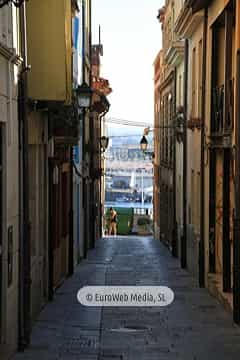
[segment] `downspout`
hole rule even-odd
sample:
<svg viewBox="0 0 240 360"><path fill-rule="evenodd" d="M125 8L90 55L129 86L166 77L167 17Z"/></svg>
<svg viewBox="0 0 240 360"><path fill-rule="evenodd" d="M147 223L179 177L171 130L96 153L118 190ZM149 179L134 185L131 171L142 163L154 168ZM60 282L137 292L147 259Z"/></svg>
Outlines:
<svg viewBox="0 0 240 360"><path fill-rule="evenodd" d="M21 51L23 59L22 68L19 77L19 94L18 103L20 135L22 139L22 165L22 190L21 206L22 216L22 236L20 240L20 262L19 267L20 285L20 292L19 311L22 315L20 319L19 340L19 350L23 350L30 343L31 325L31 250L30 231L29 208L29 168L28 157L29 153L28 140L28 129L27 106L27 101L28 97L27 92L27 72L29 69L27 59L26 23L26 6L25 3L20 7L20 24L21 46Z"/></svg>
<svg viewBox="0 0 240 360"><path fill-rule="evenodd" d="M85 81L85 67L86 63L85 58L85 35L86 37L85 28L85 0L82 0L82 83L86 82Z"/></svg>
<svg viewBox="0 0 240 360"><path fill-rule="evenodd" d="M72 144L70 147L70 186L69 190L70 194L70 199L69 220L69 241L68 252L69 250L68 257L68 276L72 276L74 272L74 211L73 206L74 206L73 202L74 192L73 181L74 177L73 172L73 157L74 157L73 153L74 149ZM74 100L71 106L75 106ZM73 71L73 64L72 66L72 73ZM73 42L72 44L72 49L73 47Z"/></svg>
<svg viewBox="0 0 240 360"><path fill-rule="evenodd" d="M82 185L82 199L83 221L83 226L84 248L83 250L84 254L83 254L85 259L87 256L87 237L86 216L86 192L85 194L86 186L86 182L85 178L83 178ZM82 0L82 83L85 83L85 70L86 62L85 55L86 57L85 44L85 35L86 37L85 28L85 0ZM85 108L83 108L81 113L83 125L82 123L82 163L85 163L85 129L86 121L85 123L86 113Z"/></svg>
<svg viewBox="0 0 240 360"><path fill-rule="evenodd" d="M177 247L177 229L176 208L176 126L174 126L173 133L173 223L172 244L172 253L173 257L177 257L178 250ZM174 101L173 105L174 115L174 121L176 118L176 101L177 89L176 91L177 83L177 70L175 66L174 73Z"/></svg>
<svg viewBox="0 0 240 360"><path fill-rule="evenodd" d="M90 151L90 159L89 163L90 169L90 201L89 208L90 206L89 216L89 220L91 224L89 228L90 232L90 248L94 248L95 244L95 230L94 232L95 227L94 208L95 188L94 167L94 154L95 150L94 143L95 138L94 129L94 117L93 112L92 112L89 117L89 122L90 126L89 131L90 138L93 142L93 146L91 146Z"/></svg>
<svg viewBox="0 0 240 360"><path fill-rule="evenodd" d="M88 226L90 245L91 248L94 248L95 244L94 232L94 228L91 217L94 211L93 206L94 205L92 199L93 201L95 196L94 189L94 179L91 178L90 181L89 188L90 192L89 197L89 201L88 208L89 206L88 217ZM92 46L91 29L92 23L91 19L92 15L92 4L91 0L89 0L89 35L88 39L89 47L89 58L90 70L89 85L91 89L92 87ZM89 116L89 134L90 134L92 130L93 135L93 140L94 138L94 117L90 107ZM94 161L93 159L94 155L92 151L90 150L90 161L89 167L90 165L90 172L93 165ZM91 102L91 106L92 108L92 104Z"/></svg>
<svg viewBox="0 0 240 360"><path fill-rule="evenodd" d="M236 1L236 43L237 55L236 59L237 63L236 78L236 98L235 121L235 201L234 224L234 230L233 253L233 316L234 322L240 325L240 5L239 1Z"/></svg>
<svg viewBox="0 0 240 360"><path fill-rule="evenodd" d="M201 93L202 98L201 117L201 188L200 192L201 196L201 202L200 231L199 256L199 285L201 288L205 287L205 238L204 234L205 228L205 195L205 147L204 149L205 143L205 112L206 90L206 68L207 46L207 38L208 16L208 8L206 7L204 11L204 19L203 42L203 52L202 56L203 60L202 69L202 95Z"/></svg>
<svg viewBox="0 0 240 360"><path fill-rule="evenodd" d="M188 70L189 50L189 46L187 38L185 41L185 54L184 59L185 57L184 74L184 106L185 122L184 126L183 147L183 234L181 238L181 266L183 269L187 268L187 169L187 127L188 95Z"/></svg>
<svg viewBox="0 0 240 360"><path fill-rule="evenodd" d="M53 240L54 236L53 231L53 205L54 207L53 200L53 169L54 163L52 159L49 159L48 162L49 184L49 189L48 193L49 201L49 228L48 255L48 299L49 301L53 301L54 297L54 280L53 276L54 270L54 251ZM48 114L48 122L50 122L49 112Z"/></svg>
<svg viewBox="0 0 240 360"><path fill-rule="evenodd" d="M68 259L69 257L68 272L68 276L72 276L74 272L74 229L73 231L74 226L74 222L73 215L74 217L73 206L73 147L71 144L70 151L70 202L69 221L69 254Z"/></svg>
<svg viewBox="0 0 240 360"><path fill-rule="evenodd" d="M90 242L90 247L93 248L95 247L95 222L94 215L95 211L94 210L95 188L95 180L91 175L90 184L89 204L89 217L88 222L89 220ZM89 40L90 62L90 74L89 85L91 89L92 87L92 48L91 29L92 23L91 19L92 13L91 4L91 0L89 0L89 27L90 29L88 42ZM92 111L89 115L89 129L90 139L94 140L95 136L94 131L95 130L94 125L94 112ZM94 143L90 150L90 174L93 173L94 163Z"/></svg>

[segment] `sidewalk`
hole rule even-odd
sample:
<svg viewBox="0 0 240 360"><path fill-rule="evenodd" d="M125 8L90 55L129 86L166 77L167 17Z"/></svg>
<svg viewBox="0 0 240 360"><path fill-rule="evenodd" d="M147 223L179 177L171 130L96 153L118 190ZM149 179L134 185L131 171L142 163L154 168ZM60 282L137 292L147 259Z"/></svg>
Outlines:
<svg viewBox="0 0 240 360"><path fill-rule="evenodd" d="M209 359L230 360L240 359L240 329L232 323L231 315L224 311L223 307L204 289L199 289L195 280L185 271L180 269L178 260L172 258L167 249L157 242L149 238L125 237L106 238L98 242L97 248L91 251L87 260L83 261L72 278L68 280L56 293L55 300L44 309L33 329L32 342L28 350L15 356L13 360L78 360L176 360L205 360ZM76 294L81 287L87 285L167 285L175 292L175 300L173 304L166 308L89 308L81 306L77 301Z"/></svg>

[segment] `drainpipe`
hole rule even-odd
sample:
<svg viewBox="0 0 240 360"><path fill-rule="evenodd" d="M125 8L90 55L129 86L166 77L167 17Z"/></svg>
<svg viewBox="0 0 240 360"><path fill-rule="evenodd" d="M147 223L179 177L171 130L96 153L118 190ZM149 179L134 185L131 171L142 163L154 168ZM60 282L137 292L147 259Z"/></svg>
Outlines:
<svg viewBox="0 0 240 360"><path fill-rule="evenodd" d="M239 1L236 1L236 38L237 60L236 87L236 98L235 121L235 145L236 149L235 154L235 201L234 224L234 230L233 253L233 316L235 323L240 324L240 32L240 5Z"/></svg>
<svg viewBox="0 0 240 360"><path fill-rule="evenodd" d="M88 216L88 220L89 242L90 248L94 248L95 244L95 219L93 219L94 207L93 209L94 204L93 203L95 196L94 188L95 189L94 183L94 179L90 179L89 190ZM89 85L91 89L92 87L92 40L91 36L92 20L91 22L92 16L92 7L91 0L89 0L89 35L88 39L89 49L90 73L89 80ZM94 139L94 135L95 130L94 125L94 116L92 112L91 114L91 109L90 107L89 116L89 134L93 133L92 139ZM92 168L93 170L94 160L94 156L93 151L90 150L90 158L89 160L90 172ZM94 220L94 225L93 223Z"/></svg>
<svg viewBox="0 0 240 360"><path fill-rule="evenodd" d="M183 234L181 238L181 266L184 270L187 266L187 184L187 129L187 118L188 86L188 68L189 50L189 46L187 38L185 41L185 54L184 59L185 57L184 80L184 107L185 121L183 141Z"/></svg>
<svg viewBox="0 0 240 360"><path fill-rule="evenodd" d="M207 46L207 37L208 15L208 8L205 8L204 13L203 51L202 58L203 59L202 70L202 95L201 93L202 98L201 117L201 188L200 192L201 196L201 205L200 228L200 232L199 255L199 284L200 288L205 287L205 239L204 235L205 227L205 217L204 219L205 213L205 174L205 150L204 146L205 142L205 107L206 91L205 93L206 85L206 68Z"/></svg>
<svg viewBox="0 0 240 360"><path fill-rule="evenodd" d="M48 248L48 299L49 301L53 301L54 297L54 280L53 276L54 270L54 253L53 240L54 236L53 231L53 209L54 205L53 200L53 176L54 162L51 158L48 161L48 166L49 182L48 187L49 185L48 197L49 195L49 227L48 225L49 230L48 237L49 235ZM48 112L48 122L50 122L50 117Z"/></svg>
<svg viewBox="0 0 240 360"><path fill-rule="evenodd" d="M90 233L90 247L94 249L95 243L95 220L94 215L95 211L94 210L95 190L95 179L93 175L94 175L94 157L95 149L94 144L92 145L90 149L90 161L89 165L91 170L90 175L91 179L90 180L90 195L89 199L90 203L89 220L91 222L91 226L89 227ZM89 129L90 133L90 138L93 142L96 140L94 132L95 128L94 127L94 117L93 113L91 113L89 119L90 125Z"/></svg>
<svg viewBox="0 0 240 360"><path fill-rule="evenodd" d="M30 232L29 209L29 168L28 157L29 153L28 142L28 130L27 107L27 70L29 70L27 59L26 25L26 7L24 3L20 9L20 24L21 46L21 51L23 59L22 68L19 77L19 96L18 101L19 123L19 127L21 142L21 162L22 172L20 173L21 177L21 184L22 186L20 190L22 192L20 209L22 212L22 230L20 238L20 251L19 274L20 299L19 304L20 321L19 330L19 350L23 350L30 343L31 325L31 249Z"/></svg>
<svg viewBox="0 0 240 360"><path fill-rule="evenodd" d="M172 253L173 257L177 257L178 250L177 247L177 229L176 208L176 126L174 126L173 133L173 222L172 243ZM177 93L176 88L177 84L177 70L175 67L174 72L174 96L173 101L174 101L173 105L173 109L174 119L176 119L176 97Z"/></svg>
<svg viewBox="0 0 240 360"><path fill-rule="evenodd" d="M73 146L71 146L70 149L70 202L69 221L69 257L68 276L72 276L74 272L74 229L73 231L74 226L74 222L73 217L74 213L73 208Z"/></svg>
<svg viewBox="0 0 240 360"><path fill-rule="evenodd" d="M86 213L86 180L84 177L82 180L82 199L83 221L83 226L84 248L83 250L84 254L83 254L85 259L87 256L88 245L87 242L87 229L86 222L87 218ZM85 70L86 62L85 55L86 57L85 40L85 35L86 37L85 28L85 0L82 0L82 81L84 84L85 80ZM82 116L81 114L83 124L82 125L82 163L84 162L85 164L85 125L86 111L83 107L82 112Z"/></svg>

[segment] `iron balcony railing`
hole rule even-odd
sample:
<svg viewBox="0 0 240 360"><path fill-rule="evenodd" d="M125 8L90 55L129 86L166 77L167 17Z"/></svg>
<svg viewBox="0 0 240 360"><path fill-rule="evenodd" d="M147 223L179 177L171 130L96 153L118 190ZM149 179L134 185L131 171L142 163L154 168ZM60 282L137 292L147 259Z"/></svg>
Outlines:
<svg viewBox="0 0 240 360"><path fill-rule="evenodd" d="M234 110L233 81L229 80L227 88L227 106L226 119L224 119L224 107L225 89L224 85L222 85L213 89L213 94L212 99L213 103L212 110L212 114L211 131L213 135L222 135L231 133L233 129L233 108Z"/></svg>
<svg viewBox="0 0 240 360"><path fill-rule="evenodd" d="M224 126L224 85L221 85L223 86L213 88L213 96L212 101L213 99L212 113L211 132L214 134L219 134L219 135L223 134Z"/></svg>

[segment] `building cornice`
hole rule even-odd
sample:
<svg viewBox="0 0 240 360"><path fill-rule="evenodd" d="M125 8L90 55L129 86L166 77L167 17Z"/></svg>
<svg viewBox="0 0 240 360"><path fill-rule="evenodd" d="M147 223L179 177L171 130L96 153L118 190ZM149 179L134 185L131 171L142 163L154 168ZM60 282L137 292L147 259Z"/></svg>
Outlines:
<svg viewBox="0 0 240 360"><path fill-rule="evenodd" d="M159 90L162 92L164 89L165 88L173 81L174 77L174 71L172 68L169 73L165 79L160 83Z"/></svg>
<svg viewBox="0 0 240 360"><path fill-rule="evenodd" d="M165 61L167 64L177 66L183 60L184 56L184 44L182 40L177 40L172 42L171 47L170 47L165 55Z"/></svg>
<svg viewBox="0 0 240 360"><path fill-rule="evenodd" d="M190 5L192 9L193 13L195 13L199 11L204 9L205 8L209 7L210 3L211 5L212 0L190 0Z"/></svg>
<svg viewBox="0 0 240 360"><path fill-rule="evenodd" d="M183 8L181 11L179 16L175 24L174 30L180 39L191 37L194 32L197 28L203 19L204 17L204 10L199 11L197 12L193 12L193 8L190 6L188 1L187 3Z"/></svg>
<svg viewBox="0 0 240 360"><path fill-rule="evenodd" d="M18 65L18 66L22 64L23 60L19 55L16 55L16 53L15 49L9 48L5 46L5 45L0 42L0 55L1 55L8 61L10 61L16 65Z"/></svg>

